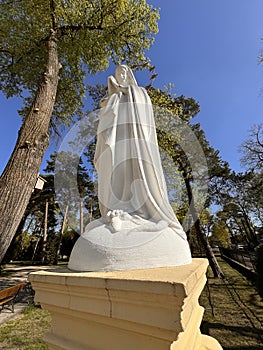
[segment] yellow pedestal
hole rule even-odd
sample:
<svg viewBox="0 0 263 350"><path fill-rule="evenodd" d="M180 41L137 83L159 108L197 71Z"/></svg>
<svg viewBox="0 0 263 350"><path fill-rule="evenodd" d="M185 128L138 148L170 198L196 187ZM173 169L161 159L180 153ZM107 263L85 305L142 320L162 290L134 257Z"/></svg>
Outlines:
<svg viewBox="0 0 263 350"><path fill-rule="evenodd" d="M208 265L206 259L193 259L193 264L182 266L123 271L78 273L66 272L49 272L43 271L31 273L29 278L36 293L35 300L40 303L43 308L50 311L52 318L52 329L44 338L51 350L152 350L223 350L215 339L201 334L199 329L203 314L203 309L197 302L206 281L205 273Z"/></svg>

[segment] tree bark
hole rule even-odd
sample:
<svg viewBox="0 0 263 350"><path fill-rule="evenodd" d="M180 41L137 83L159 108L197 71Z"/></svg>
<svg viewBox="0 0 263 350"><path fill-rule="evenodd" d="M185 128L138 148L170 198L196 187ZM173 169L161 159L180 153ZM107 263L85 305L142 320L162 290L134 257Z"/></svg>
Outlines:
<svg viewBox="0 0 263 350"><path fill-rule="evenodd" d="M18 138L15 147L7 165L0 179L0 263L1 263L26 209L28 203L33 189L36 182L42 159L49 143L49 139L48 132L56 95L59 76L60 65L58 60L57 47L57 41L53 30L47 42L47 59L45 71L34 101L30 110L18 134Z"/></svg>

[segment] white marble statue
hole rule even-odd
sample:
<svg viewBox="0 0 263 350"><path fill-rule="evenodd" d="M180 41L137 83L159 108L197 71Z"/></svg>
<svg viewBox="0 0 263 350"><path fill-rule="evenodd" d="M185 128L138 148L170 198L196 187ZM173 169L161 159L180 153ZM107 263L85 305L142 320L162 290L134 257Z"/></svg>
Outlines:
<svg viewBox="0 0 263 350"><path fill-rule="evenodd" d="M108 94L101 102L101 106L94 163L98 174L98 195L101 215L101 219L94 221L87 226L84 233L78 240L73 249L69 263L69 268L79 271L92 271L134 269L140 268L183 265L191 263L191 255L185 233L169 203L159 152L156 133L152 105L146 90L138 86L132 71L127 65L119 65L115 71L115 75L108 78Z"/></svg>

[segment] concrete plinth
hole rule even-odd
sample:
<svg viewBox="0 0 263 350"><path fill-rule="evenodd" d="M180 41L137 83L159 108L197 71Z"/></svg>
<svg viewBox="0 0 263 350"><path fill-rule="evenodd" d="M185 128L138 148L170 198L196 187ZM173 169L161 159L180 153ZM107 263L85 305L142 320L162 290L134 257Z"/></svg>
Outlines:
<svg viewBox="0 0 263 350"><path fill-rule="evenodd" d="M205 273L208 265L206 259L194 259L191 265L111 272L89 272L83 273L61 272L49 272L43 271L31 273L29 278L36 293L35 300L41 303L42 307L50 311L52 318L52 325L51 330L44 339L52 350L133 350L222 350L222 348L215 339L201 334L199 329L203 314L203 309L197 302L206 281Z"/></svg>

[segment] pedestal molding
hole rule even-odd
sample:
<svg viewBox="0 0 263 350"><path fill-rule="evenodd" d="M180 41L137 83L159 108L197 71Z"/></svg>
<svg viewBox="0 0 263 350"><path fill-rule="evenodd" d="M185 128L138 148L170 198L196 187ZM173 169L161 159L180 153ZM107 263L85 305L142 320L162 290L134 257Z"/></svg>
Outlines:
<svg viewBox="0 0 263 350"><path fill-rule="evenodd" d="M133 350L137 348L141 350L201 350L202 341L209 342L207 337L202 337L199 329L204 311L197 301L206 282L205 274L208 264L207 259L193 259L193 263L187 266L169 267L127 271L78 273L73 273L68 271L60 272L49 272L43 271L30 274L29 278L36 292L36 301L41 303L42 307L48 309L52 316L52 325L51 332L45 336L50 349L57 350L105 350ZM206 348L210 350L221 350L220 344L212 340L213 344L217 343L217 348ZM71 343L71 348L66 345Z"/></svg>

